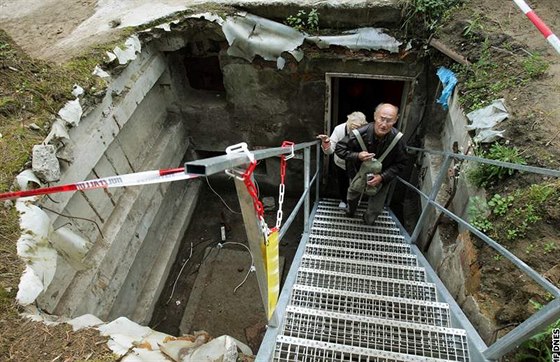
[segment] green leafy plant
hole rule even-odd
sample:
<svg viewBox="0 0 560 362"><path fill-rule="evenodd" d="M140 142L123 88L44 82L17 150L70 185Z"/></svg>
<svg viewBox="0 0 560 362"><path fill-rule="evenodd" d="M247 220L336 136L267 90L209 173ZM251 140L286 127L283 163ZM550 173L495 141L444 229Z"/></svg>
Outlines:
<svg viewBox="0 0 560 362"><path fill-rule="evenodd" d="M481 231L486 233L487 232L493 230L494 226L488 219L488 215L490 211L487 204L485 200L479 197L474 197L469 200L468 210L469 222L475 227Z"/></svg>
<svg viewBox="0 0 560 362"><path fill-rule="evenodd" d="M450 11L454 7L462 3L462 0L404 0L403 3L404 18L403 27L406 33L410 29L414 29L418 34L423 30L432 32L438 27L442 20L446 17L446 13Z"/></svg>
<svg viewBox="0 0 560 362"><path fill-rule="evenodd" d="M523 68L529 77L529 78L534 79L538 78L545 74L549 67L549 63L544 60L540 55L536 54L532 54L522 62Z"/></svg>
<svg viewBox="0 0 560 362"><path fill-rule="evenodd" d="M477 37L477 33L483 30L483 25L482 27L481 19L479 15L477 15L472 19L467 20L467 24L463 29L462 35L467 38L472 39L476 38Z"/></svg>
<svg viewBox="0 0 560 362"><path fill-rule="evenodd" d="M493 258L495 261L499 261L503 259L503 256L501 254L497 254L493 256Z"/></svg>
<svg viewBox="0 0 560 362"><path fill-rule="evenodd" d="M483 163L479 163L476 167L469 172L468 176L471 182L479 187L485 187L495 182L505 179L505 178L514 174L516 170L499 166ZM525 160L521 155L519 151L516 147L508 147L495 142L488 152L482 152L481 157L493 160L518 164L526 164Z"/></svg>
<svg viewBox="0 0 560 362"><path fill-rule="evenodd" d="M295 15L291 15L286 18L286 24L298 30L303 31L303 30L318 31L319 29L319 12L315 9L311 9L308 14L305 10L299 10Z"/></svg>
<svg viewBox="0 0 560 362"><path fill-rule="evenodd" d="M545 243L543 247L544 253L547 254L555 250L556 250L556 243L554 241L550 241L552 242Z"/></svg>
<svg viewBox="0 0 560 362"><path fill-rule="evenodd" d="M501 216L505 215L510 207L513 205L514 197L510 195L503 197L499 194L495 194L492 198L488 203L488 205L491 209L492 213L496 215Z"/></svg>
<svg viewBox="0 0 560 362"><path fill-rule="evenodd" d="M521 345L519 351L515 357L515 361L524 361L547 362L552 361L552 333L554 329L560 328L560 319L552 324L544 331L535 335Z"/></svg>

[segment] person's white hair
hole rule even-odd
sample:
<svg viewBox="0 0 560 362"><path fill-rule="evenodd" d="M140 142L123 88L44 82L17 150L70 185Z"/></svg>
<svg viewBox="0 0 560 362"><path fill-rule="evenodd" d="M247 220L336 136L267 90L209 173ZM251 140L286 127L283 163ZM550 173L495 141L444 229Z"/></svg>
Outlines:
<svg viewBox="0 0 560 362"><path fill-rule="evenodd" d="M361 112L357 111L352 113L347 116L347 123L346 121L347 129L350 131L354 129L358 128L367 124L366 116Z"/></svg>

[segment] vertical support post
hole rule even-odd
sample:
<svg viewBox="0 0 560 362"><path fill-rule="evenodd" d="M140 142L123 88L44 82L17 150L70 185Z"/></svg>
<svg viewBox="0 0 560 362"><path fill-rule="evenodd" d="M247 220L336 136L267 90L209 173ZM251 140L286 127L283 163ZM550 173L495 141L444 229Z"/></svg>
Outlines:
<svg viewBox="0 0 560 362"><path fill-rule="evenodd" d="M315 179L315 203L316 205L319 201L320 182L321 176L321 147L319 143L316 146L316 166L315 170L317 175Z"/></svg>
<svg viewBox="0 0 560 362"><path fill-rule="evenodd" d="M304 192L308 190L310 186L309 184L310 174L310 148L308 147L304 149ZM310 211L310 196L308 192L305 197L304 204L304 233L309 233L309 228L308 222Z"/></svg>
<svg viewBox="0 0 560 362"><path fill-rule="evenodd" d="M265 264L263 257L264 236L263 236L255 210L253 205L253 201L243 181L236 178L234 178L245 229L247 236L249 247L253 256L256 271L256 275L261 295L266 317L268 314L268 299L267 280Z"/></svg>
<svg viewBox="0 0 560 362"><path fill-rule="evenodd" d="M431 192L429 196L429 200L431 201L435 200L443 182L444 177L447 175L448 169L451 163L451 158L447 155L446 155L439 172L434 183L433 183ZM423 227L428 214L428 211L434 208L430 203L426 201L426 204L422 210L421 214L417 222L414 230L410 238L410 243L415 245L418 238Z"/></svg>

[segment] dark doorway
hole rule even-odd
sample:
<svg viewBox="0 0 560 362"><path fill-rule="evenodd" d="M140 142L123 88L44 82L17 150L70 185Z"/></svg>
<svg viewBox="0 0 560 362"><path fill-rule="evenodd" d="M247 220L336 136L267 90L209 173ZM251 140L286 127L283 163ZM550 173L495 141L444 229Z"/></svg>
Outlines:
<svg viewBox="0 0 560 362"><path fill-rule="evenodd" d="M373 121L373 113L376 106L380 103L391 103L400 107L404 86L404 81L400 81L381 79L349 78L339 78L332 78L333 83L332 86L333 92L331 101L333 105L333 110L331 122L331 133L335 126L346 121L347 115L356 111L360 111L364 113L368 122Z"/></svg>
<svg viewBox="0 0 560 362"><path fill-rule="evenodd" d="M379 103L391 103L400 107L406 82L402 80L380 79L352 77L334 76L330 78L331 97L330 102L331 105L329 134L331 134L336 126L347 121L347 114L357 111L364 113L368 122L372 122L375 108ZM335 167L332 154L324 166L324 170L329 170L323 174L324 196L338 198L344 196L339 194L339 190Z"/></svg>

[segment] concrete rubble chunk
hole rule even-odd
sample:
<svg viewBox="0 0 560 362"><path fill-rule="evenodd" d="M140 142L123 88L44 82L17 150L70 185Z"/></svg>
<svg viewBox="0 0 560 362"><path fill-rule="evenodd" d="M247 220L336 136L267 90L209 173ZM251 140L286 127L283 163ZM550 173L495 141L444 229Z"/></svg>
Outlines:
<svg viewBox="0 0 560 362"><path fill-rule="evenodd" d="M61 175L59 162L56 156L56 148L52 145L34 145L32 152L32 170L37 177L45 182L55 182L59 180Z"/></svg>

